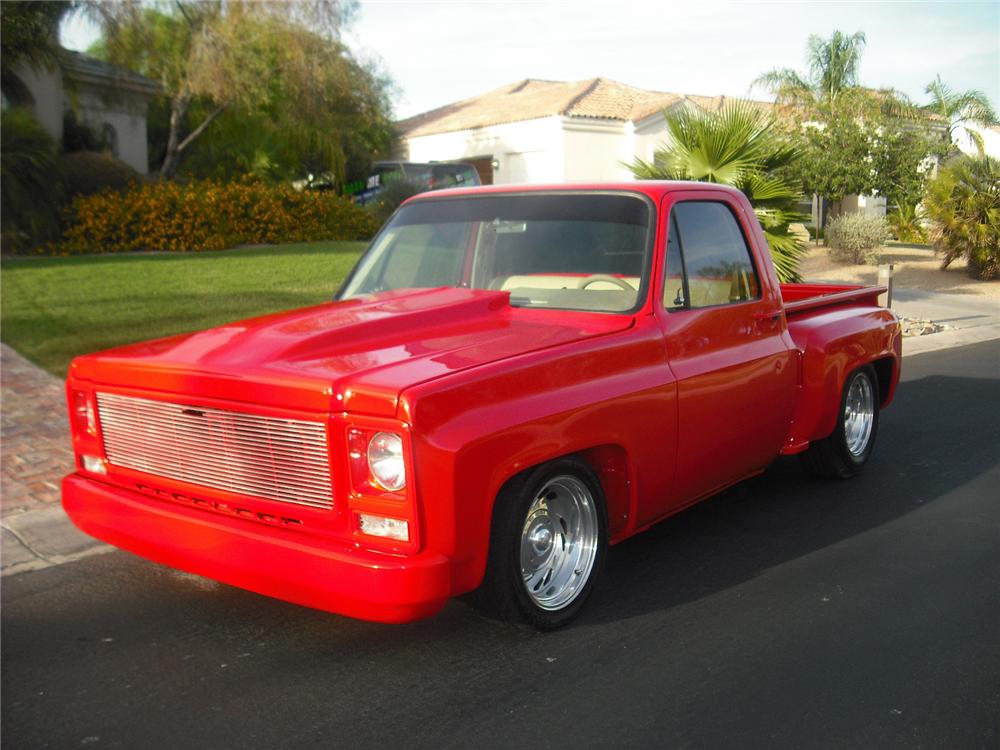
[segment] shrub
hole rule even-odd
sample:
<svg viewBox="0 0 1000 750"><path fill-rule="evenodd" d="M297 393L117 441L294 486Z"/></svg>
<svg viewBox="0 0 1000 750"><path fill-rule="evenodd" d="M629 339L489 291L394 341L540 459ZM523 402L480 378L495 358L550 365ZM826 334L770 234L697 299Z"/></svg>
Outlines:
<svg viewBox="0 0 1000 750"><path fill-rule="evenodd" d="M971 275L986 280L1000 277L1000 161L984 155L976 158L964 156L941 168L937 177L929 182L924 200L925 210L932 223L930 237L936 249L944 254L943 269L958 258L965 257Z"/></svg>
<svg viewBox="0 0 1000 750"><path fill-rule="evenodd" d="M118 191L125 190L129 185L143 180L143 176L126 163L108 154L91 151L79 151L61 155L58 160L58 169L62 179L66 194L70 198L80 195L90 195L109 189Z"/></svg>
<svg viewBox="0 0 1000 750"><path fill-rule="evenodd" d="M206 180L182 185L171 181L136 185L124 193L106 192L74 198L68 217L68 227L59 243L49 248L52 253L73 254L126 252L143 250L185 252L223 249L246 244L266 244L326 240L352 240L369 238L377 228L372 216L365 210L330 192L296 191L287 185L272 185L253 180L225 183Z"/></svg>
<svg viewBox="0 0 1000 750"><path fill-rule="evenodd" d="M0 207L3 223L3 247L5 251L18 251L53 238L58 235L58 208L61 194L59 181L55 176L55 144L31 113L23 109L15 108L3 112L0 122Z"/></svg>
<svg viewBox="0 0 1000 750"><path fill-rule="evenodd" d="M856 213L839 216L828 223L825 234L826 242L830 250L830 257L841 262L872 264L877 262L879 255L878 250L892 236L885 218Z"/></svg>

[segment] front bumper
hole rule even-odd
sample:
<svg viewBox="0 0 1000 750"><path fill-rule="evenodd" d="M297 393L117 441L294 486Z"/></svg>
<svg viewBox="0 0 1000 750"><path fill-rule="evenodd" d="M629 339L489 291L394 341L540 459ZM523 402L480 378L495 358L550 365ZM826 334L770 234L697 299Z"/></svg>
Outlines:
<svg viewBox="0 0 1000 750"><path fill-rule="evenodd" d="M408 557L391 556L279 529L257 528L243 520L171 506L154 499L74 474L62 480L62 503L68 515L82 531L101 540L156 562L286 601L357 618L385 622L402 622L428 617L441 609L450 595L450 566L447 557L427 552Z"/></svg>

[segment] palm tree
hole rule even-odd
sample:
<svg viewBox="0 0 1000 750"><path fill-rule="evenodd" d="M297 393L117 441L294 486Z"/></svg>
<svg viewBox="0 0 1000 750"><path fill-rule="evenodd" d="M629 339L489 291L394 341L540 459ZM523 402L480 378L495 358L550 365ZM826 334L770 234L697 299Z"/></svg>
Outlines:
<svg viewBox="0 0 1000 750"><path fill-rule="evenodd" d="M740 189L750 201L763 227L778 274L783 282L799 279L797 267L807 248L803 240L791 232L790 224L808 219L796 210L802 196L798 186L786 180L778 172L799 158L798 149L775 138L772 120L751 103L735 101L714 113L685 109L664 113L671 142L655 152L652 163L637 159L628 167L637 179L672 179L704 181L729 185Z"/></svg>
<svg viewBox="0 0 1000 750"><path fill-rule="evenodd" d="M832 105L840 98L858 87L858 71L862 52L866 43L865 33L859 31L850 36L837 30L828 40L812 34L807 43L807 58L808 72L802 73L789 68L774 69L758 77L753 84L763 86L775 94L779 103L811 106Z"/></svg>
<svg viewBox="0 0 1000 750"><path fill-rule="evenodd" d="M985 125L998 125L998 117L986 95L978 90L955 91L945 84L939 75L926 88L926 93L931 94L931 102L921 108L927 112L938 116L948 123L948 128L944 136L949 146L952 144L955 132L960 129L964 130L977 147L981 154L984 150L982 138L979 133L967 127L966 123Z"/></svg>

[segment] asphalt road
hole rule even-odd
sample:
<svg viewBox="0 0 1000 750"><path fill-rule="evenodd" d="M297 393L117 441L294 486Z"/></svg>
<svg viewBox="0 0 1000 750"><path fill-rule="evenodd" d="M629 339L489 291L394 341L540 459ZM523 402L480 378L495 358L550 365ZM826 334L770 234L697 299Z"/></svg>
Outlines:
<svg viewBox="0 0 1000 750"><path fill-rule="evenodd" d="M896 405L883 414L876 452L865 475L849 482L820 482L807 477L794 460L780 460L767 474L688 511L611 551L606 575L583 617L569 629L545 635L484 620L458 600L433 620L406 626L372 625L303 609L174 572L119 552L4 579L2 595L2 745L6 748L412 748L477 747L834 748L998 748L1000 736L1000 340L908 358Z"/></svg>

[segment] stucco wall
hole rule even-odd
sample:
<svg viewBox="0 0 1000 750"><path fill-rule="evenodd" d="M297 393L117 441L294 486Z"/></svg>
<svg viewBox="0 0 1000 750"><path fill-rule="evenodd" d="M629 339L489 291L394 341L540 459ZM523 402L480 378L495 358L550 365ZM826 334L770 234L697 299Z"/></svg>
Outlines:
<svg viewBox="0 0 1000 750"><path fill-rule="evenodd" d="M34 101L32 109L36 118L46 132L58 142L62 140L63 124L63 104L64 96L61 70L50 71L45 69L35 70L31 68L18 66L14 72L29 91Z"/></svg>
<svg viewBox="0 0 1000 750"><path fill-rule="evenodd" d="M618 121L594 120L566 117L563 121L565 170L563 179L568 182L593 181L614 181L630 179L630 173L622 166L621 161L630 159L628 154L631 132L626 134L625 123Z"/></svg>
<svg viewBox="0 0 1000 750"><path fill-rule="evenodd" d="M645 161L652 162L656 150L661 147L669 140L664 117L662 113L657 113L635 123L634 130L632 155Z"/></svg>

